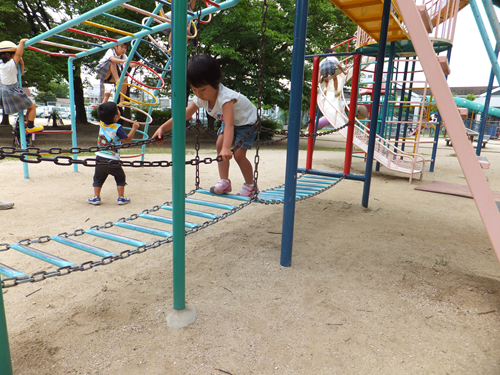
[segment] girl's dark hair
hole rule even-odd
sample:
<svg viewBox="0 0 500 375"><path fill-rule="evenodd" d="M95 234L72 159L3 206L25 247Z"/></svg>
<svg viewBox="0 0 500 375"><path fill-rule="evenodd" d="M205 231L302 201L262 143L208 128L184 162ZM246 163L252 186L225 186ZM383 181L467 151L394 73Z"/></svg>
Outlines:
<svg viewBox="0 0 500 375"><path fill-rule="evenodd" d="M208 55L194 55L189 61L187 68L187 83L196 88L206 85L209 85L218 91L219 85L223 79L223 75L218 61L214 58Z"/></svg>
<svg viewBox="0 0 500 375"><path fill-rule="evenodd" d="M7 56L7 54L13 55L12 54L11 52L1 52L0 55L0 59L1 59L3 63L7 63L9 61L11 57Z"/></svg>
<svg viewBox="0 0 500 375"><path fill-rule="evenodd" d="M118 109L117 104L111 101L107 101L109 102L102 103L98 108L98 117L100 121L107 125L112 124L114 123L114 119L115 117L118 113Z"/></svg>
<svg viewBox="0 0 500 375"><path fill-rule="evenodd" d="M333 53L335 51L331 48L327 48L325 51L325 54Z"/></svg>

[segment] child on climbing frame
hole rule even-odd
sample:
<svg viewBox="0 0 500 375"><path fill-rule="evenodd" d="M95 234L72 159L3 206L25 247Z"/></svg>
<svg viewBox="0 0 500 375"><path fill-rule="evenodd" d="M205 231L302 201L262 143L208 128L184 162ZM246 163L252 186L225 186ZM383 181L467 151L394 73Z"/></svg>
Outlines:
<svg viewBox="0 0 500 375"><path fill-rule="evenodd" d="M139 126L137 120L132 124L132 128L127 135L126 131L117 122L120 118L121 114L116 103L112 102L105 102L98 106L98 115L100 122L100 127L98 141L98 146L120 145L123 142L127 143L132 140ZM101 205L101 200L100 195L102 187L107 177L110 175L114 176L117 185L118 197L117 204L122 205L129 203L130 199L125 197L124 193L126 182L126 177L123 169L121 165L105 164L96 164L95 171L93 179L94 197L88 199L88 203L95 205ZM120 161L120 154L117 148L97 151L96 156L97 161L101 161L108 162L113 160Z"/></svg>
<svg viewBox="0 0 500 375"><path fill-rule="evenodd" d="M24 49L24 44L29 39L22 39L18 46L9 41L4 41L0 42L0 79L1 83L0 88L0 107L3 108L4 113L11 114L15 114L27 109L26 117L27 121L26 132L34 132L43 130L43 126L35 126L34 122L36 115L36 104L32 102L19 85L18 78L17 64L20 63L21 75L24 71L24 62L22 58Z"/></svg>
<svg viewBox="0 0 500 375"><path fill-rule="evenodd" d="M201 107L211 116L222 121L222 125L218 132L216 147L218 155L222 157L222 161L218 163L220 180L210 188L211 193L220 194L232 192L231 182L229 178L229 162L232 157L231 146L234 140L235 145L241 145L234 152L234 157L240 169L245 181L238 195L250 197L254 192L258 190L253 181L253 167L246 155L248 149L250 149L256 136L257 110L248 98L226 87L222 83L223 75L216 59L207 55L195 55L190 60L187 67L187 81L195 96L194 100L186 109L186 119L190 118ZM162 138L165 132L171 129L173 121L170 119L161 125L151 138L158 138L158 145L163 143Z"/></svg>
<svg viewBox="0 0 500 375"><path fill-rule="evenodd" d="M192 22L189 22L189 26L187 28L187 36L188 38L187 43L189 46L196 47L197 41L197 37L194 36L195 32L195 29ZM162 31L163 34L168 37L168 42L169 46L172 46L172 29L168 28ZM190 0L188 3L188 12L193 12L196 5L197 0ZM172 23L171 17L171 12L167 12L165 15L166 22Z"/></svg>
<svg viewBox="0 0 500 375"><path fill-rule="evenodd" d="M337 68L346 76L346 73L341 66L339 60L334 56L329 56L322 60L319 67L320 69L320 75L319 79L323 81L324 92L326 93L326 87L328 86L329 78L332 77L334 83L335 97L339 97L340 93L338 89ZM334 49L328 48L325 52L326 54L334 52Z"/></svg>
<svg viewBox="0 0 500 375"><path fill-rule="evenodd" d="M127 43L123 43L110 48L99 62L96 68L97 74L100 79L102 84L109 83L115 83L119 81L121 74L123 65L128 58L126 54L127 48ZM127 89L126 83L127 83L126 77L120 91L124 95L126 95ZM103 96L103 103L108 101L111 94L111 92L106 92ZM129 67L133 67L137 66L136 62L131 62ZM119 102L124 101L124 96L120 95Z"/></svg>

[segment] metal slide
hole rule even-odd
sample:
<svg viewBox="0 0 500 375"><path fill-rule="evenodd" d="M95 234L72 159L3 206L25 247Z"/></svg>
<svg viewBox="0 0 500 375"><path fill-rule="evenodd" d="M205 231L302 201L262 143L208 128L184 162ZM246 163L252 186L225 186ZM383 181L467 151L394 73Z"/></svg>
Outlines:
<svg viewBox="0 0 500 375"><path fill-rule="evenodd" d="M410 175L410 183L414 174L420 173L421 180L425 166L425 159L422 155L405 152L395 146L394 142L377 135L375 147L374 158L382 165L390 170ZM344 124L348 122L348 117L345 112L345 100L343 94L343 89L346 79L344 74L337 75L338 81L338 87L341 95L335 98L334 91L333 80L330 80L325 94L322 87L318 87L319 92L317 102L319 108L322 113L334 128L341 128ZM368 146L369 128L356 119L354 136L353 141L354 145L363 151L367 153ZM344 128L338 132L347 138L348 129ZM351 74L352 69L349 69L348 76Z"/></svg>

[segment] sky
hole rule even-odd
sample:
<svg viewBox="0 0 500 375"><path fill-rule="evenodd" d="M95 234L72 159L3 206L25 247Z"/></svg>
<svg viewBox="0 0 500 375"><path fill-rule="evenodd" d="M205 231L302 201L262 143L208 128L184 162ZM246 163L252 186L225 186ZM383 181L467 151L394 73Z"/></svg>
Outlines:
<svg viewBox="0 0 500 375"><path fill-rule="evenodd" d="M448 77L449 87L488 86L491 69L491 64L487 54L473 15L470 6L468 6L459 12L453 47L451 54L450 67L451 73ZM483 21L488 31L491 29L486 16L484 16ZM490 41L492 41L494 49L494 38L492 32L490 32ZM500 12L495 6L497 17ZM494 86L498 85L495 78Z"/></svg>

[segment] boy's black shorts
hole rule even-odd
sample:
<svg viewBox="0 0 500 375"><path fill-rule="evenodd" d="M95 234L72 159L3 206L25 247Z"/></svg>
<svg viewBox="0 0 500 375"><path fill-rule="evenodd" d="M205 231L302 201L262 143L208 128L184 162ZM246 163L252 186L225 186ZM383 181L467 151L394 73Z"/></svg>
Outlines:
<svg viewBox="0 0 500 375"><path fill-rule="evenodd" d="M117 186L126 186L126 178L125 173L121 165L97 165L95 168L95 172L93 180L93 187L102 187L109 174L110 175L114 176ZM112 159L105 158L100 156L96 156L97 161L109 161Z"/></svg>

